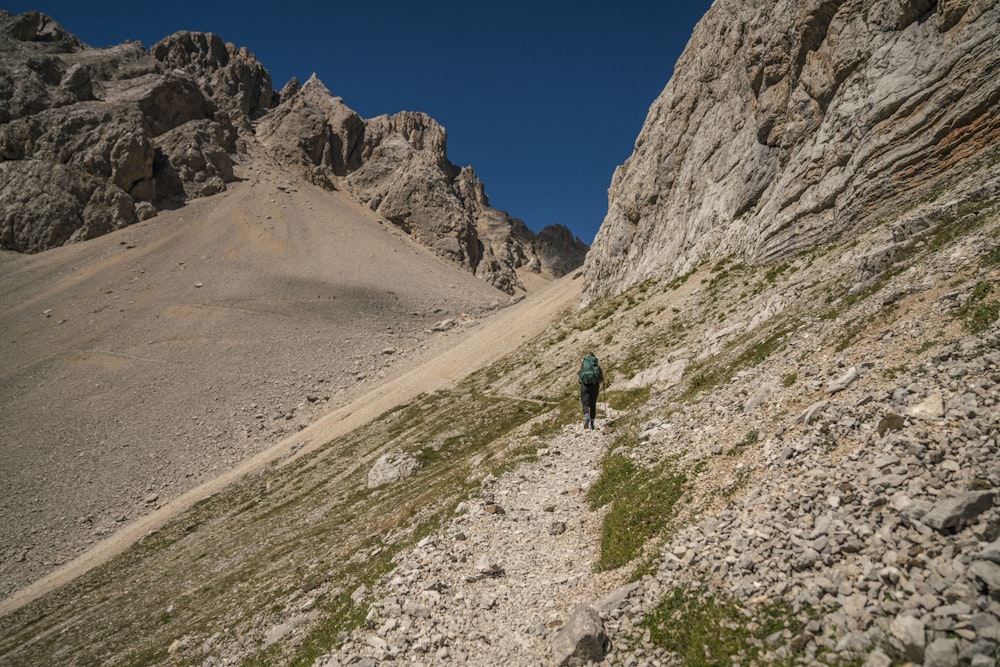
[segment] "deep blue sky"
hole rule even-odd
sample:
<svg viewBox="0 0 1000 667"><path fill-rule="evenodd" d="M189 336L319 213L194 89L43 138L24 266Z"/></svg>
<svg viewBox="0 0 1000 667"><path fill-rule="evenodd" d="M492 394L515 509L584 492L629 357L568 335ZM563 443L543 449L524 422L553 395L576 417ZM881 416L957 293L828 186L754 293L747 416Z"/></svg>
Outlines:
<svg viewBox="0 0 1000 667"><path fill-rule="evenodd" d="M533 229L560 222L590 244L607 211L607 191L614 169L629 156L650 104L665 86L695 24L712 4L709 0L675 3L629 0L607 1L475 1L296 2L292 0L225 2L178 0L169 2L38 0L34 2L5 2L4 8L14 13L32 10L45 12L90 46L101 47L136 39L147 47L179 29L217 33L225 41L249 48L270 72L277 91L294 75L304 82L314 71L330 90L364 118L405 110L426 112L447 128L449 159L459 165L472 165L484 184L492 205L524 220Z"/></svg>

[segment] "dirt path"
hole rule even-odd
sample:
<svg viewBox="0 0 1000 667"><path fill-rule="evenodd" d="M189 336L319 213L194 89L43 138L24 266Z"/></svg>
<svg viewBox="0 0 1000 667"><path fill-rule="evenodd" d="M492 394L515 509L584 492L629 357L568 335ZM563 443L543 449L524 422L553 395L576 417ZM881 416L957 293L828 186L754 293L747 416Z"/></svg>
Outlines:
<svg viewBox="0 0 1000 667"><path fill-rule="evenodd" d="M495 314L457 340L451 339L448 349L432 351L432 358L424 364L377 388L349 404L328 414L311 425L208 482L192 489L153 512L130 524L55 571L18 591L0 603L0 616L13 611L70 581L121 553L145 535L159 528L200 501L213 495L231 484L277 460L292 460L331 440L364 424L386 411L422 393L435 391L452 385L474 371L496 361L545 329L560 311L580 301L582 281L567 276L519 303Z"/></svg>

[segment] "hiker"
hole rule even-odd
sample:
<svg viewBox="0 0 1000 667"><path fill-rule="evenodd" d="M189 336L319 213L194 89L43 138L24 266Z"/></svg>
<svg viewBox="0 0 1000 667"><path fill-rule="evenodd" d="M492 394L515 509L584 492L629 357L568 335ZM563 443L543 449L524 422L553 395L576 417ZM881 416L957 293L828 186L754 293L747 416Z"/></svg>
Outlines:
<svg viewBox="0 0 1000 667"><path fill-rule="evenodd" d="M596 417L596 407L600 386L604 379L603 372L598 362L597 357L592 354L588 354L583 359L578 373L581 395L581 399L584 415L584 429L595 429Z"/></svg>

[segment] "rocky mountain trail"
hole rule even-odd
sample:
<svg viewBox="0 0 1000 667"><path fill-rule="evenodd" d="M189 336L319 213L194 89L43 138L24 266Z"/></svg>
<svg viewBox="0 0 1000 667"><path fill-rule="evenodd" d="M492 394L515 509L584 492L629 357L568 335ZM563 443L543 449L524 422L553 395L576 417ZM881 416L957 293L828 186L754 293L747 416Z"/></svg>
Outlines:
<svg viewBox="0 0 1000 667"><path fill-rule="evenodd" d="M967 317L984 285L996 285L995 238L995 210L985 203L987 223L943 248L922 240L917 246L940 248L880 279L872 293L848 304L837 316L815 317L816 290L839 281L848 295L853 277L843 266L859 260L851 254L809 255L786 269L743 307L740 327L712 324L714 306L741 300L755 270L718 264L671 290L666 302L676 318L709 317L688 324L703 344L700 356L677 339L661 359L687 359L678 374L653 375L650 401L639 410L614 413L614 432L583 441L594 449L567 480L584 492L598 478L602 459L619 456L647 470L667 462L689 476L666 538L646 545L643 567L650 572L627 584L632 568L595 573L597 532L604 512L576 503L577 522L595 526L572 565L589 564L571 595L537 551L548 521L537 522L538 508L567 478L545 478L542 488L531 486L554 452L578 451L581 437L575 424L541 445L539 460L483 482L481 493L461 505L439 530L399 557L395 569L376 586L357 593L371 604L365 626L341 637L338 649L315 661L317 665L376 664L400 660L417 664L685 664L685 659L651 639L650 630L687 622L678 608L663 618L665 601L682 596L690 606L738 603L750 619L775 614L780 621L764 635L749 633L738 655L765 663L890 665L901 659L923 665L994 665L1000 645L999 506L1000 326L994 313L983 331L969 334ZM677 389L693 376L683 370L721 355L753 320L780 327L775 347L721 384L703 389L696 400L677 398ZM495 535L527 517L498 498L526 494L532 526L515 540L498 540ZM527 562L540 589L490 577L508 562ZM557 532L575 521L554 517L548 528ZM614 361L628 352L610 346L601 356ZM798 291L799 298L776 308L776 297ZM663 310L652 297L644 313ZM475 590L485 581L502 592ZM575 577L578 569L565 564L565 576ZM532 610L530 615L509 614L508 609ZM883 232L872 230L863 246Z"/></svg>
<svg viewBox="0 0 1000 667"><path fill-rule="evenodd" d="M371 604L365 627L345 636L337 651L317 659L316 665L379 664L390 661L412 664L531 664L546 654L575 606L601 598L620 585L620 573L594 574L602 513L590 511L585 493L599 475L600 462L614 429L586 430L575 423L537 449L537 460L498 477L486 476L476 497L460 503L441 530L395 557L396 569L375 589L355 590L357 602Z"/></svg>
<svg viewBox="0 0 1000 667"><path fill-rule="evenodd" d="M443 161L444 129L421 113L361 120L317 80L285 88L278 106L232 127L243 133L225 190L104 236L29 257L0 252L2 334L12 363L0 375L0 395L8 409L0 427L9 493L0 498L0 584L15 595L0 603L0 657L15 664L350 665L404 664L617 665L753 664L984 667L1000 661L1000 178L995 171L997 15L997 2L775 3L760 7L719 0L706 16L610 190L609 214L584 268L520 299L495 289L469 271L477 252L513 262L483 269L506 286L536 284L544 273L504 214L492 212L474 172ZM167 83L150 71L109 85L117 102L195 91L220 63L243 55L191 34L174 40L170 58L193 70ZM611 385L601 432L581 429L574 367L587 352L598 354ZM40 96L87 95L87 81L58 58L23 80ZM439 227L409 224L401 211L413 192L433 192L457 206ZM0 14L12 36L55 33L66 53L98 57L48 23ZM109 165L144 167L142 141L109 149ZM193 117L190 137L206 149L227 139ZM116 52L133 73L149 64L146 54L129 47ZM4 129L47 137L43 127L21 119ZM56 168L57 183L72 179L72 164ZM150 114L160 131L176 119Z"/></svg>

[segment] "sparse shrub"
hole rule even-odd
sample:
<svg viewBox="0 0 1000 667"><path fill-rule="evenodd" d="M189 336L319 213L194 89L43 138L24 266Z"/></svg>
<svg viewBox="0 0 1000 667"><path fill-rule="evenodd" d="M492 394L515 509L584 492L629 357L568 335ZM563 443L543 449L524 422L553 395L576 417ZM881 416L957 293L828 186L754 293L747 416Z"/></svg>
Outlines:
<svg viewBox="0 0 1000 667"><path fill-rule="evenodd" d="M693 270L674 278L669 284L668 282L667 288L671 290L676 290L688 280L694 272Z"/></svg>
<svg viewBox="0 0 1000 667"><path fill-rule="evenodd" d="M678 663L691 667L703 667L738 664L761 664L761 651L767 637L786 630L798 635L802 626L789 606L783 603L763 604L746 610L736 601L712 596L702 588L688 587L677 587L670 592L653 612L647 616L642 625L649 630L651 641L677 656ZM790 664L790 659L786 661L768 664Z"/></svg>
<svg viewBox="0 0 1000 667"><path fill-rule="evenodd" d="M605 394L605 399L610 407L616 410L626 410L647 402L650 396L650 387L641 387L641 388L619 391L607 391Z"/></svg>
<svg viewBox="0 0 1000 667"><path fill-rule="evenodd" d="M748 431L742 440L735 444L727 453L730 456L734 456L738 455L741 449L747 446L757 443L759 440L759 432L756 429Z"/></svg>
<svg viewBox="0 0 1000 667"><path fill-rule="evenodd" d="M793 372L785 374L782 378L781 383L784 388L788 388L795 384L797 380L797 373Z"/></svg>
<svg viewBox="0 0 1000 667"><path fill-rule="evenodd" d="M992 292L992 286L988 283L980 282L975 287L969 297L959 310L958 314L962 321L964 326L970 333L977 334L984 332L1000 317L1000 301L993 300L987 301L987 296Z"/></svg>
<svg viewBox="0 0 1000 667"><path fill-rule="evenodd" d="M997 245L982 258L982 265L985 267L997 266L1000 262L1000 245Z"/></svg>
<svg viewBox="0 0 1000 667"><path fill-rule="evenodd" d="M791 268L791 264L784 262L769 269L765 275L765 281L769 284L774 284L780 276Z"/></svg>

